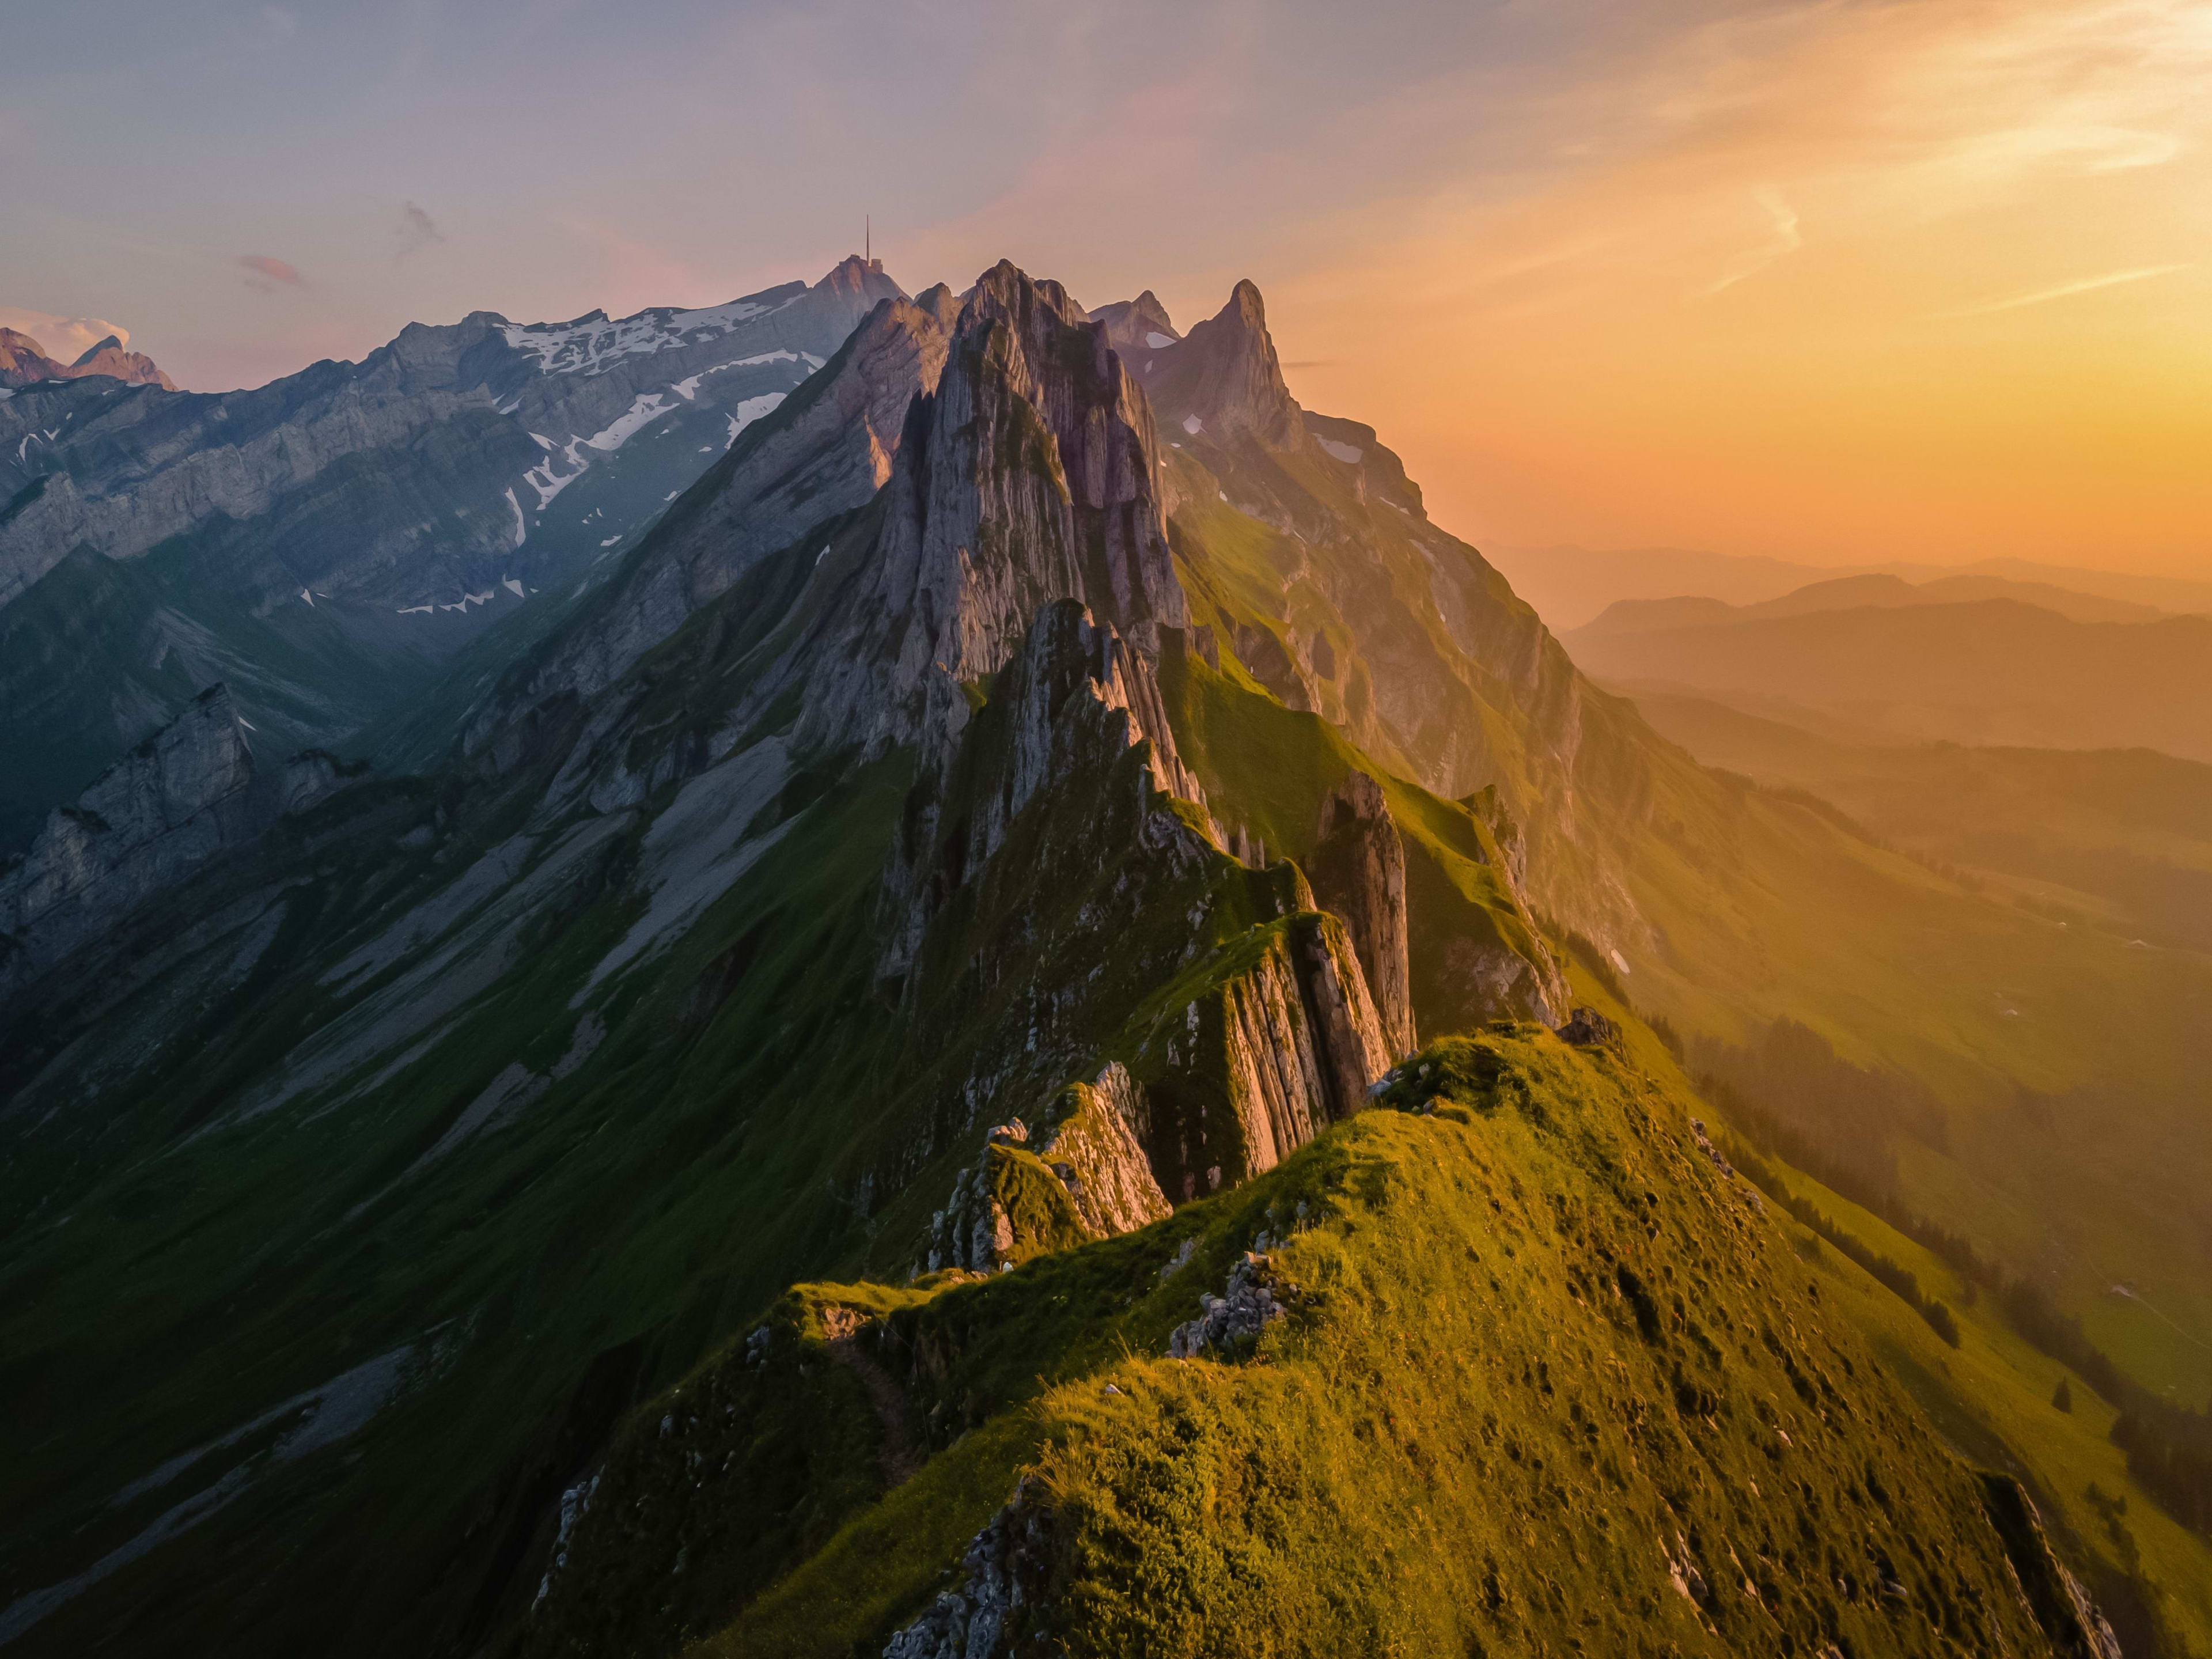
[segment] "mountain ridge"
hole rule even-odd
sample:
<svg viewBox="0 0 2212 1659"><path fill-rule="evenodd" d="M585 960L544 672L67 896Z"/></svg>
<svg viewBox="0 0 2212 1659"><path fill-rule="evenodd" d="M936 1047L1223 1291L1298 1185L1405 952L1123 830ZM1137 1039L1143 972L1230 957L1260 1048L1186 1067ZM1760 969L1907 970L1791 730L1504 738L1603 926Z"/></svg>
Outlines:
<svg viewBox="0 0 2212 1659"><path fill-rule="evenodd" d="M1116 1550L1117 1456L1181 1479L1158 1427L1206 1423L1206 1468L1251 1468L1240 1390L1294 1388L1349 1483L1290 1446L1271 1467L1328 1500L1410 1485L1347 1535L1389 1550L1442 1469L1481 1463L1531 1526L1586 1525L1551 1489L1568 1478L1634 1522L1571 1535L1609 1560L1601 1607L1664 1607L1682 1638L1760 1650L1771 1636L1723 1563L1808 1646L1844 1622L1872 1650L1996 1628L2018 1652L2094 1638L2039 1616L2005 1587L2063 1571L1993 1501L1793 1279L1832 1284L1705 1136L1656 1037L1592 975L1598 950L1652 981L1710 967L1709 885L1796 835L1833 870L1863 844L1701 771L1595 688L1481 556L1427 523L1418 491L1370 428L1297 409L1243 284L1210 325L1129 360L1062 289L1000 264L968 294L880 298L842 347L732 444L540 643L441 690L425 727L445 741L423 775L368 777L211 859L0 1006L12 1204L4 1399L50 1432L7 1477L9 1512L70 1520L0 1538L9 1623L27 1653L122 1646L470 1653L526 1630L543 1586L552 1643L591 1629L595 1582L653 1624L697 1587L714 1623L656 1635L748 1641L718 1594L805 1644L903 1641L951 1595L970 1635L1003 1539L1036 1516L1019 1476L1040 1467L1071 1530L1039 1534L1053 1591L1104 1608L1082 1540ZM1417 1412L1367 1370L1432 1326L1407 1289L1426 1214L1459 1206L1449 1285L1481 1392ZM1423 1542L1406 1563L1480 1626L1420 1595L1420 1629L1509 1644L1565 1606L1504 1536L1486 1582ZM1074 1437L1040 1446L1023 1413L1039 1335L1144 1341L1114 1395L1081 1366ZM679 1401L766 1369L776 1388L739 1431L772 1505L732 1504ZM1161 1561L1266 1548L1240 1516L1176 1509ZM694 1552L662 1514L786 1539L773 1561ZM1884 1505L1903 1553L1862 1561L1856 1525L1797 1542L1797 1524ZM819 1550L903 1519L889 1589ZM1844 1408L1880 1427L1858 1474L1809 1419ZM1746 1524L1738 1480L1774 1482L1790 1525ZM2067 1547L2121 1586L2133 1570L2079 1524ZM1686 1489L1625 1474L1644 1433ZM611 1503L636 1467L646 1510ZM2075 1480L2047 1512L2079 1520Z"/></svg>

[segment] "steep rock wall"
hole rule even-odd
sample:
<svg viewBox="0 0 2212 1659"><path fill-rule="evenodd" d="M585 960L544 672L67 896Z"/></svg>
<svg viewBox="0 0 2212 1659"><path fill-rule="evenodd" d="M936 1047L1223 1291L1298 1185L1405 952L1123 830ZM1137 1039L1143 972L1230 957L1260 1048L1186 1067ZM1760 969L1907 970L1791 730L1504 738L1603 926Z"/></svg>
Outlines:
<svg viewBox="0 0 2212 1659"><path fill-rule="evenodd" d="M1387 1047L1395 1059L1410 1052L1416 1042L1410 993L1404 847L1377 781L1364 773L1354 772L1322 802L1316 847L1307 868L1319 905L1343 920L1366 977Z"/></svg>

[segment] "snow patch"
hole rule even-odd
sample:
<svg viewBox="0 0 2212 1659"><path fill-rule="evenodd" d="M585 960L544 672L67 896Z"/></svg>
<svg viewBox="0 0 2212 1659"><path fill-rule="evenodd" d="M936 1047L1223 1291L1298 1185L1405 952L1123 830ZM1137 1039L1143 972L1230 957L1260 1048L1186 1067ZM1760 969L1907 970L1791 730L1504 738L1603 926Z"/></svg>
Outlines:
<svg viewBox="0 0 2212 1659"><path fill-rule="evenodd" d="M313 609L313 598L309 589L303 587L300 592L300 598Z"/></svg>
<svg viewBox="0 0 2212 1659"><path fill-rule="evenodd" d="M509 577L502 579L501 585L507 588L518 598L525 597L524 585L518 580Z"/></svg>
<svg viewBox="0 0 2212 1659"><path fill-rule="evenodd" d="M401 615L421 614L428 615L434 613L435 606L432 603L414 606L399 608L397 613Z"/></svg>
<svg viewBox="0 0 2212 1659"><path fill-rule="evenodd" d="M771 392L743 400L728 416L728 439L726 448L733 444L744 428L778 407L785 398L785 393Z"/></svg>
<svg viewBox="0 0 2212 1659"><path fill-rule="evenodd" d="M574 471L563 474L555 471L555 458L550 458L525 474L525 481L538 495L538 511L542 513L563 489L583 474L589 464L574 454L574 441L571 441L565 455L574 465Z"/></svg>
<svg viewBox="0 0 2212 1659"><path fill-rule="evenodd" d="M519 548L527 538L527 524L514 489L510 487L505 493L507 500L514 515L516 542L515 545Z"/></svg>
<svg viewBox="0 0 2212 1659"><path fill-rule="evenodd" d="M1171 347L1180 343L1175 337L1155 331L1148 331L1145 337L1146 345L1155 350Z"/></svg>
<svg viewBox="0 0 2212 1659"><path fill-rule="evenodd" d="M1356 464L1360 460L1363 452L1359 447L1322 438L1316 437L1316 441L1323 451L1339 461L1347 464Z"/></svg>
<svg viewBox="0 0 2212 1659"><path fill-rule="evenodd" d="M672 383L672 389L688 402L695 400L698 386L702 377L701 374L694 374L684 380Z"/></svg>
<svg viewBox="0 0 2212 1659"><path fill-rule="evenodd" d="M501 331L510 348L536 356L541 373L595 375L608 372L620 358L702 344L731 332L739 324L793 303L788 300L774 306L745 300L696 310L657 308L614 321L596 314L568 324L507 325Z"/></svg>
<svg viewBox="0 0 2212 1659"><path fill-rule="evenodd" d="M1195 435L1203 431L1203 421L1194 413L1186 416L1182 425L1188 434Z"/></svg>
<svg viewBox="0 0 2212 1659"><path fill-rule="evenodd" d="M617 450L625 441L645 425L671 408L659 393L639 394L635 399L631 409L599 433L580 441L586 447L609 453Z"/></svg>

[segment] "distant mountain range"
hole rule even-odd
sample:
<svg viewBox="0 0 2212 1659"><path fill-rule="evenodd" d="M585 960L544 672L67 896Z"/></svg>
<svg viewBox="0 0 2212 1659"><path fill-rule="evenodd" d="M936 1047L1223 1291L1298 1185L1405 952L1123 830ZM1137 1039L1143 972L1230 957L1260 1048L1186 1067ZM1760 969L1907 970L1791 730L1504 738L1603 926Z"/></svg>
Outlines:
<svg viewBox="0 0 2212 1659"><path fill-rule="evenodd" d="M143 358L119 359L112 339L60 371L18 335L4 340L21 386L0 398L0 702L13 716L0 729L0 850L23 845L42 817L219 680L229 685L241 717L274 748L339 744L424 690L487 629L508 621L526 635L551 623L552 599L602 575L675 497L836 351L870 307L902 292L881 270L851 258L812 285L793 282L712 307L521 325L483 311L447 326L415 325L358 364L325 362L252 391L179 393Z"/></svg>
<svg viewBox="0 0 2212 1659"><path fill-rule="evenodd" d="M173 392L176 389L170 379L145 355L127 351L120 337L109 334L67 365L48 356L38 340L14 330L0 326L0 391L10 391L51 380L63 380L96 376L114 379L130 385L152 385Z"/></svg>
<svg viewBox="0 0 2212 1659"><path fill-rule="evenodd" d="M1710 598L1621 601L1563 641L1585 672L1620 689L1691 690L1788 720L1790 708L1874 733L1969 743L2072 748L2148 747L2187 758L2212 761L2212 617L2161 616L2138 605L1982 576L1952 577L1917 587L1893 577L1868 576L1823 582L1761 604L1735 607Z"/></svg>
<svg viewBox="0 0 2212 1659"><path fill-rule="evenodd" d="M2142 750L2048 750L1852 739L1838 729L1809 730L1686 694L1656 692L1638 697L1638 710L1662 732L1705 762L1778 787L1810 791L1833 803L1875 833L2057 915L2086 920L2155 944L2212 951L2212 766Z"/></svg>
<svg viewBox="0 0 2212 1659"><path fill-rule="evenodd" d="M1917 584L1971 577L2104 599L2172 614L2212 614L2212 581L2096 570L2000 556L1953 567L1912 562L1886 562L1829 568L1759 556L1733 556L1672 548L1599 550L1567 546L1493 548L1488 556L1554 630L1581 629L1617 602L1700 596L1741 606L1761 604L1815 585L1854 576L1884 575ZM2041 603L2031 594L1988 592L1975 597L2018 597Z"/></svg>
<svg viewBox="0 0 2212 1659"><path fill-rule="evenodd" d="M1571 637L1593 639L1663 632L1681 628L1735 623L1862 608L1888 609L2007 600L2035 606L2081 623L2157 621L2167 613L2152 606L2075 592L2048 583L2016 581L1989 575L1963 574L1914 583L1892 574L1864 574L1818 581L1765 602L1736 606L1708 596L1618 601Z"/></svg>

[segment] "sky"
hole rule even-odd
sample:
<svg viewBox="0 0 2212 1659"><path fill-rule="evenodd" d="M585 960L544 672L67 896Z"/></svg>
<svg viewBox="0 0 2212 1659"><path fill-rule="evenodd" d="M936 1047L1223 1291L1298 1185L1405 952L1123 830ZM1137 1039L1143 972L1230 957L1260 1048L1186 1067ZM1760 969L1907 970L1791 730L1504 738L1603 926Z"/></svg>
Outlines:
<svg viewBox="0 0 2212 1659"><path fill-rule="evenodd" d="M1068 0L818 0L808 4L542 0L261 4L212 0L9 6L0 106L0 319L71 357L112 326L191 390L256 385L324 357L359 358L404 326L487 309L529 321L708 302L825 270L863 238L908 289L971 278L1003 255L1094 305L1152 288L1183 327L1218 308L1239 276L1257 282L1294 392L1309 407L1371 422L1423 484L1434 517L1480 545L1682 546L1830 563L2009 556L2212 579L2212 0L1746 0L1081 3Z"/></svg>

